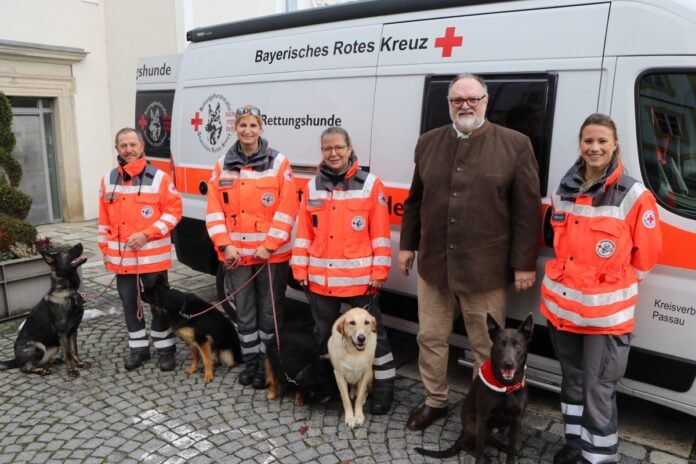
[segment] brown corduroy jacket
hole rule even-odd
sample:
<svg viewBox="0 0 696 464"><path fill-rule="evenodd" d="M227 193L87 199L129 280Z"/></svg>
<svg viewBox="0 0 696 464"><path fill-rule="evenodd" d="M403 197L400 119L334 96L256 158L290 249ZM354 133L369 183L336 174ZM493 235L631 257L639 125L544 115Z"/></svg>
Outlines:
<svg viewBox="0 0 696 464"><path fill-rule="evenodd" d="M418 271L421 277L432 285L458 293L482 292L506 286L513 281L513 270L535 270L542 221L537 162L529 139L523 134L486 121L470 138L458 139L452 124L428 131L419 138L415 151L415 169L402 220L400 250L418 250Z"/></svg>

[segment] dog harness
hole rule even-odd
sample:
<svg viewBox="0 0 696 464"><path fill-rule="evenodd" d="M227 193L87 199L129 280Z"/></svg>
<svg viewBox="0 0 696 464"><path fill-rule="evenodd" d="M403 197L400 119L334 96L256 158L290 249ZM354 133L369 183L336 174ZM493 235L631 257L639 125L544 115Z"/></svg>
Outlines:
<svg viewBox="0 0 696 464"><path fill-rule="evenodd" d="M488 388L497 392L509 394L522 388L525 384L525 377L524 374L522 378L518 383L508 386L501 383L494 377L491 360L489 358L479 369L479 377Z"/></svg>

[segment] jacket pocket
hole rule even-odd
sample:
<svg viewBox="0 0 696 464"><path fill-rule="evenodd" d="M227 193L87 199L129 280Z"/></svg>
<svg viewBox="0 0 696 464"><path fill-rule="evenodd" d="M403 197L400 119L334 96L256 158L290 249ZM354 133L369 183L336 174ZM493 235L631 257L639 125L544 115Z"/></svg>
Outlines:
<svg viewBox="0 0 696 464"><path fill-rule="evenodd" d="M161 215L159 205L159 200L157 196L153 195L136 195L135 200L138 215L148 223L154 222Z"/></svg>
<svg viewBox="0 0 696 464"><path fill-rule="evenodd" d="M344 253L347 258L363 258L367 257L372 256L372 250L370 241L366 240L359 241L350 241L344 244Z"/></svg>

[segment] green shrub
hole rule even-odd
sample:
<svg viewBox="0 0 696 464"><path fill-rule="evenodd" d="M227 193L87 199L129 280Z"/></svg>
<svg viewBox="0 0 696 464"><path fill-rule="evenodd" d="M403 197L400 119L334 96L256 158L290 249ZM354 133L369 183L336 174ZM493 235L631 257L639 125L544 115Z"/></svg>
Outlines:
<svg viewBox="0 0 696 464"><path fill-rule="evenodd" d="M11 130L12 122L12 116L11 107L7 98L4 93L0 92L0 212L0 260L10 258L13 253L9 249L14 246L14 250L23 250L27 247L32 247L37 235L36 227L24 221L30 209L32 201L31 197L17 189L22 176L21 165L11 154L16 142L14 135Z"/></svg>

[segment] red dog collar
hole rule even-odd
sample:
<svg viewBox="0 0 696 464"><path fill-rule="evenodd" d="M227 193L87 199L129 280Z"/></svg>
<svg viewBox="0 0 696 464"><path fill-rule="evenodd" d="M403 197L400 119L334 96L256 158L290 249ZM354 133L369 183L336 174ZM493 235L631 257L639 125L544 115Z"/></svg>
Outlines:
<svg viewBox="0 0 696 464"><path fill-rule="evenodd" d="M522 388L525 384L525 379L524 374L519 383L508 386L501 384L494 376L490 359L479 367L479 376L485 385L489 388L497 392L509 394Z"/></svg>

